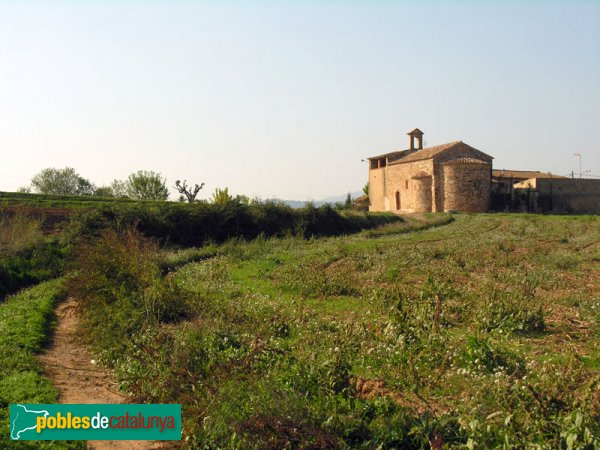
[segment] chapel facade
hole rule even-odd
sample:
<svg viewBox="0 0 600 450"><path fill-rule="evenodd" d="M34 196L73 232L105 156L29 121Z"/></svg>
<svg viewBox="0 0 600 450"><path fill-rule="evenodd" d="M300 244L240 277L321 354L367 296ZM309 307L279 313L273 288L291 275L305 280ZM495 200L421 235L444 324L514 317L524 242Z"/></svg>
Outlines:
<svg viewBox="0 0 600 450"><path fill-rule="evenodd" d="M453 142L428 148L423 147L423 132L417 128L409 132L409 149L395 151L368 158L369 164L369 211L425 212L456 211L467 212L484 212L489 211L492 168L492 157L460 141Z"/></svg>

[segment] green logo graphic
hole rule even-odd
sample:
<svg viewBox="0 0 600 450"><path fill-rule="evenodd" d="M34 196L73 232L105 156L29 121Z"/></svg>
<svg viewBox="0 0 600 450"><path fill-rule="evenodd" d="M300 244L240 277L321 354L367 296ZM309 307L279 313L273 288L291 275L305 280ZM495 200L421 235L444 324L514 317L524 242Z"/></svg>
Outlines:
<svg viewBox="0 0 600 450"><path fill-rule="evenodd" d="M10 404L10 436L12 440L181 440L181 404Z"/></svg>

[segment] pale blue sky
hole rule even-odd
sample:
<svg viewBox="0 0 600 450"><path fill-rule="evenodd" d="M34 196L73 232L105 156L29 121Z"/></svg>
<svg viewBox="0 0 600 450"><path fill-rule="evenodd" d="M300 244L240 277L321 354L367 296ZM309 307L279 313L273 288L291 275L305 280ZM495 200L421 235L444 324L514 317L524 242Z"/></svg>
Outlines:
<svg viewBox="0 0 600 450"><path fill-rule="evenodd" d="M419 126L429 146L459 139L495 157L495 168L543 170L563 175L579 168L575 152L583 154L583 169L600 176L600 1L541 2L472 2L316 1L310 2L78 1L45 1L0 1L0 190L15 190L43 168L70 166L100 186L139 169L160 171L172 184L177 178L206 183L205 196L220 186L249 196L314 199L360 190L367 178L366 157L407 147L407 131Z"/></svg>

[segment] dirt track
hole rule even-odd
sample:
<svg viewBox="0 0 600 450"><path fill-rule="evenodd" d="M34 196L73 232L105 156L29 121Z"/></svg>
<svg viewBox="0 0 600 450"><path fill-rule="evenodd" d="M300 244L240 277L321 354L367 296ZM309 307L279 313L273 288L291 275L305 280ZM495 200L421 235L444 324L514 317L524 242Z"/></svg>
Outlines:
<svg viewBox="0 0 600 450"><path fill-rule="evenodd" d="M57 326L51 344L39 357L44 369L44 373L59 391L59 403L127 403L126 398L117 392L118 388L114 380L113 374L95 364L89 348L82 344L77 335L77 329L79 321L78 305L74 298L69 298L56 308ZM161 448L160 443L145 441L89 441L88 445L90 449L102 450L107 449L131 449L136 450Z"/></svg>

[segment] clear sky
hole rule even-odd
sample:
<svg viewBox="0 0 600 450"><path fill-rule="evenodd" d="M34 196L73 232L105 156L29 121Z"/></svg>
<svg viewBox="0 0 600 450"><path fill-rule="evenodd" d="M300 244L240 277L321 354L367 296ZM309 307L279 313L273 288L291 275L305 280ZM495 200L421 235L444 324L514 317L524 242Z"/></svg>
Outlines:
<svg viewBox="0 0 600 450"><path fill-rule="evenodd" d="M428 146L461 140L495 157L494 168L540 170L563 174L579 170L575 152L583 154L583 169L600 176L600 1L477 2L473 1L270 1L4 1L0 0L0 190L15 190L43 168L70 166L99 186L140 169L159 171L172 185L176 179L206 183L205 197L217 187L228 187L234 194L304 200L321 198L360 190L367 178L366 157L407 147L407 132L419 126Z"/></svg>

